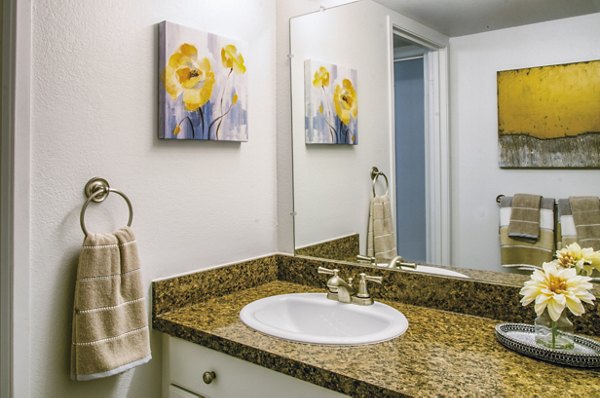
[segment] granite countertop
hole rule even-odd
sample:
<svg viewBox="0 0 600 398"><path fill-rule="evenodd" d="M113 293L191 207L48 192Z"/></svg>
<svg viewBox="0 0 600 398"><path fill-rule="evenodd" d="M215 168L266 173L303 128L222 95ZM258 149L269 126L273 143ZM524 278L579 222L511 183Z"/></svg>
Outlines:
<svg viewBox="0 0 600 398"><path fill-rule="evenodd" d="M290 342L265 335L248 328L239 319L239 312L244 305L263 297L286 293L324 291L322 289L279 280L265 280L248 289L234 291L218 297L209 297L155 314L153 324L156 330L190 341L330 389L357 397L384 397L471 396L503 397L526 396L555 396L585 397L600 396L600 370L583 370L557 366L522 356L503 347L496 341L494 331L497 320L418 306L395 301L380 300L404 313L410 324L405 334L390 341L372 345L352 347L323 346Z"/></svg>

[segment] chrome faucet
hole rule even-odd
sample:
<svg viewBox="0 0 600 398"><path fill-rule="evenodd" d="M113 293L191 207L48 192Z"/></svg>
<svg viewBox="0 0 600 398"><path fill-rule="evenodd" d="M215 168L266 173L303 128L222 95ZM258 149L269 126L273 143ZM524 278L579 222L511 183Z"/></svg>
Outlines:
<svg viewBox="0 0 600 398"><path fill-rule="evenodd" d="M405 262L407 261L401 256L395 256L397 257L392 258L389 263L388 268L394 268L402 266L403 267L408 267L414 269L418 268L416 263Z"/></svg>
<svg viewBox="0 0 600 398"><path fill-rule="evenodd" d="M347 282L338 275L339 271L337 268L332 270L324 267L318 267L318 273L325 274L333 275L327 282L328 291L327 298L330 299L345 303L351 303L351 298L355 291L352 285L352 278L349 278L349 282Z"/></svg>
<svg viewBox="0 0 600 398"><path fill-rule="evenodd" d="M333 275L327 282L328 292L326 298L344 303L351 303L361 305L372 305L374 302L367 289L367 281L370 281L381 284L383 278L380 276L372 276L361 273L357 292L352 285L352 278L349 278L347 282L338 275L339 271L338 269L330 269L322 267L318 267L318 273L324 274Z"/></svg>
<svg viewBox="0 0 600 398"><path fill-rule="evenodd" d="M375 282L376 283L381 284L383 279L381 276L374 276L368 275L364 273L359 273L360 278L358 287L358 291L352 299L352 303L360 305L372 305L374 302L367 288L367 281Z"/></svg>
<svg viewBox="0 0 600 398"><path fill-rule="evenodd" d="M371 256L365 256L358 254L360 255L356 255L356 259L360 262L369 262L372 266L376 266L376 258Z"/></svg>

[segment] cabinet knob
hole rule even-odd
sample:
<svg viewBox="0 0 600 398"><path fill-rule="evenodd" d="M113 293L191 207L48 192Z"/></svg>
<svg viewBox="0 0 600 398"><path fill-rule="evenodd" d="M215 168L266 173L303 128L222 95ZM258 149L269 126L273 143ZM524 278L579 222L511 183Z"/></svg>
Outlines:
<svg viewBox="0 0 600 398"><path fill-rule="evenodd" d="M216 378L216 373L213 371L208 371L204 372L202 377L205 384L211 384Z"/></svg>

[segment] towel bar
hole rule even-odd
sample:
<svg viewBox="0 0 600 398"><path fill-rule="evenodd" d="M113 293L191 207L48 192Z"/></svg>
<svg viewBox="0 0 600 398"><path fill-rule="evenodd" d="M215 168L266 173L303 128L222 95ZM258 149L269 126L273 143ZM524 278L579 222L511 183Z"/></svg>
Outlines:
<svg viewBox="0 0 600 398"><path fill-rule="evenodd" d="M386 185L386 194L388 193L389 189L389 182L387 176L382 172L375 166L374 165L371 169L370 175L372 180L372 186L373 194L374 198L376 195L375 189L375 185L380 175L384 178Z"/></svg>
<svg viewBox="0 0 600 398"><path fill-rule="evenodd" d="M133 216L133 208L130 200L124 193L116 189L110 188L108 181L106 179L99 177L94 177L86 183L84 190L87 199L82 208L80 215L80 225L85 236L87 236L89 233L85 225L85 213L88 206L92 201L99 203L104 201L111 192L118 194L124 199L127 204L129 211L129 217L127 225L129 228L132 224Z"/></svg>
<svg viewBox="0 0 600 398"><path fill-rule="evenodd" d="M505 197L505 195L503 194L499 194L496 198L496 203L499 204L500 204L503 197ZM558 203L558 199L555 199L555 205L559 204Z"/></svg>

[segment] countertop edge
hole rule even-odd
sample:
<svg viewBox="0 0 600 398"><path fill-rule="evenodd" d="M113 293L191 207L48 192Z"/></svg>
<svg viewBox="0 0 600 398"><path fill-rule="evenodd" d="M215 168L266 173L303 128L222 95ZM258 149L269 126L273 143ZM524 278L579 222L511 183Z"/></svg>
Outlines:
<svg viewBox="0 0 600 398"><path fill-rule="evenodd" d="M410 396L390 390L325 369L265 351L259 348L247 345L168 320L159 317L153 319L152 326L154 330L231 356L257 365L310 383L319 386L354 397L370 397L375 396L383 398L410 398Z"/></svg>

